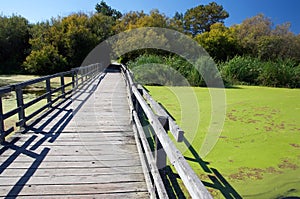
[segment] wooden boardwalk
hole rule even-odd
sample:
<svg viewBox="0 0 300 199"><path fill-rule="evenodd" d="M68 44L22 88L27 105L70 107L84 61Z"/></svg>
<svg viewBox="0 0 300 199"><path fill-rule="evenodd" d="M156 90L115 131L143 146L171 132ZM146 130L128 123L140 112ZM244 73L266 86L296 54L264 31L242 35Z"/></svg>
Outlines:
<svg viewBox="0 0 300 199"><path fill-rule="evenodd" d="M124 77L120 72L110 71L86 84L72 95L70 99L65 100L56 107L49 109L48 115L33 123L29 128L29 132L22 134L14 134L0 149L0 197L13 198L17 196L21 198L150 198L140 160L132 127L129 102Z"/></svg>

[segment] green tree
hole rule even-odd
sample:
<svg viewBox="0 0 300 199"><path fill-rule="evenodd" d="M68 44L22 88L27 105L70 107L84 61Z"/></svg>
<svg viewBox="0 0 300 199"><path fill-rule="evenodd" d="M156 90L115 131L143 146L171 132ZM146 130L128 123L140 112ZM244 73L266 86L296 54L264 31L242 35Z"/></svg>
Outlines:
<svg viewBox="0 0 300 199"><path fill-rule="evenodd" d="M167 26L167 22L168 18L163 14L158 11L160 10L155 9L151 11L150 10L150 14L144 16L137 21L137 26L140 27L155 27L166 28Z"/></svg>
<svg viewBox="0 0 300 199"><path fill-rule="evenodd" d="M184 15L182 13L176 12L173 18L170 19L168 23L169 23L169 28L171 28L182 33L184 32Z"/></svg>
<svg viewBox="0 0 300 199"><path fill-rule="evenodd" d="M62 39L64 46L64 52L62 52L62 49L59 49L62 55L66 57L69 64L71 68L80 66L82 62L87 55L98 43L96 35L92 33L88 27L88 18L86 15L74 14L64 18L61 23L62 28L61 32L55 35L62 35Z"/></svg>
<svg viewBox="0 0 300 199"><path fill-rule="evenodd" d="M211 25L218 22L223 23L224 19L228 18L229 16L228 12L223 9L223 6L219 5L214 2L212 2L207 5L200 5L194 8L188 9L186 12L184 16L184 23L185 31L193 36L196 36L197 34L205 32L210 30Z"/></svg>
<svg viewBox="0 0 300 199"><path fill-rule="evenodd" d="M37 50L42 49L45 44L50 44L51 42L51 34L50 36L51 30L51 26L50 21L46 21L44 22L33 24L31 28L30 29L30 33L31 37L29 41L29 42L31 46L31 50Z"/></svg>
<svg viewBox="0 0 300 199"><path fill-rule="evenodd" d="M196 36L195 39L216 61L225 61L232 58L237 55L240 54L240 49L237 38L236 37L234 33L233 29L225 27L224 24L220 23L216 23L211 26L211 27L209 32L205 32Z"/></svg>
<svg viewBox="0 0 300 199"><path fill-rule="evenodd" d="M161 13L156 9L151 11L150 10L150 14L146 14L142 11L138 12L139 11L126 13L117 23L115 27L116 32L120 33L121 32L137 28L146 27L159 27L164 28L168 27L168 19L165 15Z"/></svg>
<svg viewBox="0 0 300 199"><path fill-rule="evenodd" d="M112 17L114 20L118 19L122 17L122 13L114 9L113 9L109 6L103 1L99 2L101 3L97 3L95 8L97 12L103 14L103 15Z"/></svg>
<svg viewBox="0 0 300 199"><path fill-rule="evenodd" d="M23 61L28 54L30 49L29 40L30 36L29 31L30 26L28 21L24 17L14 15L10 17L0 16L0 47L1 45L0 52L0 73L20 73L22 70L21 65Z"/></svg>
<svg viewBox="0 0 300 199"><path fill-rule="evenodd" d="M114 34L114 29L115 22L111 17L107 16L104 15L100 13L96 13L91 16L88 22L88 26L87 26L91 31L97 38L97 42L99 43L103 41Z"/></svg>
<svg viewBox="0 0 300 199"><path fill-rule="evenodd" d="M31 54L35 54L30 57L31 63L32 63L34 59L38 59L37 54L44 54L45 48L48 49L49 46L53 46L55 50L51 55L53 55L56 53L66 59L67 63L66 67L63 68L66 70L80 66L82 62L89 52L102 40L106 37L111 34L109 30L107 31L103 29L98 29L95 25L101 26L101 23L105 25L106 21L105 18L110 18L101 14L96 14L91 17L83 13L76 13L63 18L59 17L57 18L53 18L49 21L43 23L37 24L31 30L32 34L32 38L29 40L32 45L32 50ZM52 73L57 70L52 67L49 67L49 73ZM111 25L106 27L112 27L112 23ZM29 64L24 63L25 66ZM31 72L32 70L26 70ZM57 64L54 66L58 66Z"/></svg>

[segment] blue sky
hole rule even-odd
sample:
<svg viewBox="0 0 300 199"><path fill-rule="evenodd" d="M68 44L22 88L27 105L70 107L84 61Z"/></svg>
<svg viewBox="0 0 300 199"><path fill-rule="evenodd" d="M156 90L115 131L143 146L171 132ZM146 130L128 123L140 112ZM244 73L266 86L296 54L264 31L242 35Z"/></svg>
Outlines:
<svg viewBox="0 0 300 199"><path fill-rule="evenodd" d="M228 26L240 23L245 19L256 15L259 13L263 13L270 18L276 24L280 24L286 22L291 22L292 26L291 30L296 34L300 34L300 0L219 0L215 0L218 4L223 5L224 9L229 12L230 16L224 23ZM95 5L102 0L25 0L0 0L0 14L9 16L13 14L21 15L33 23L46 20L59 15L62 16L66 16L73 12L83 11L88 12L94 11ZM106 0L107 4L123 13L135 10L143 10L148 13L152 9L156 8L168 16L173 16L176 11L184 13L188 9L196 6L200 4L208 4L212 0Z"/></svg>

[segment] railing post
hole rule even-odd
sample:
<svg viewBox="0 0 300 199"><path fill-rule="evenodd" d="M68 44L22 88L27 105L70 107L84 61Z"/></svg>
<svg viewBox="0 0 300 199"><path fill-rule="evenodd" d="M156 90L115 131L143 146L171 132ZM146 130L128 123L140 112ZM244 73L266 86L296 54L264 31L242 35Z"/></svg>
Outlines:
<svg viewBox="0 0 300 199"><path fill-rule="evenodd" d="M16 94L17 106L19 109L18 115L19 119L19 123L18 123L20 127L21 128L26 126L25 113L24 107L23 92L22 87L18 86L16 86L15 90Z"/></svg>
<svg viewBox="0 0 300 199"><path fill-rule="evenodd" d="M156 164L160 172L162 179L165 180L166 178L165 167L166 169L167 163L167 155L161 143L155 133L155 139L156 145L155 152ZM167 133L169 127L168 126L168 119L167 117L159 116L158 119L160 123L161 123L164 128L164 129Z"/></svg>
<svg viewBox="0 0 300 199"><path fill-rule="evenodd" d="M73 86L74 89L78 87L78 71L76 68L73 72L72 78L74 79L72 79L73 83L74 87Z"/></svg>
<svg viewBox="0 0 300 199"><path fill-rule="evenodd" d="M2 101L2 97L0 94L0 144L2 144L5 140L5 131L4 127L3 112Z"/></svg>
<svg viewBox="0 0 300 199"><path fill-rule="evenodd" d="M62 97L65 98L65 86L64 75L61 75L60 77L61 83L61 87Z"/></svg>
<svg viewBox="0 0 300 199"><path fill-rule="evenodd" d="M46 79L46 85L47 99L47 103L50 104L51 107L52 103L51 100L52 102L51 97L51 87L50 78Z"/></svg>
<svg viewBox="0 0 300 199"><path fill-rule="evenodd" d="M135 102L135 109L138 115L142 114L141 113L141 108L137 99ZM142 94L143 91L140 89L137 90Z"/></svg>
<svg viewBox="0 0 300 199"><path fill-rule="evenodd" d="M75 72L76 71L72 70L72 75L71 73L72 77L72 90L76 89L75 88Z"/></svg>
<svg viewBox="0 0 300 199"><path fill-rule="evenodd" d="M85 76L84 75L84 70L86 70L81 68L80 70L80 74L81 78L80 76L81 80L81 84L83 84Z"/></svg>

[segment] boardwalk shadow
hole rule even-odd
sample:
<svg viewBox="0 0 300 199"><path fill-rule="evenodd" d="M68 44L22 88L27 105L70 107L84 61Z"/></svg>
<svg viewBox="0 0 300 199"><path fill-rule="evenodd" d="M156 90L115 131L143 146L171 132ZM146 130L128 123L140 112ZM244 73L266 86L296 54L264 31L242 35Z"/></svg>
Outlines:
<svg viewBox="0 0 300 199"><path fill-rule="evenodd" d="M50 148L43 146L44 142L53 143L59 136L72 119L73 117L83 105L92 95L104 77L105 74L98 79L94 79L88 82L71 96L64 99L46 111L37 119L25 128L22 132L18 133L9 141L5 141L0 148L0 178L8 179L6 176L1 176L5 171L11 173L13 168L14 170L19 169L26 172L20 176L17 174L12 174L11 179L14 179L9 184L2 183L1 185L3 190L6 190L6 195L0 195L0 197L9 198L16 198L21 191L43 162L50 150ZM80 100L80 102L75 109L69 108L73 101L79 99L84 93L88 93L85 98ZM59 120L50 129L46 130L44 129L59 116ZM21 159L25 156L26 158L26 162L18 161ZM42 120L49 116L46 120ZM19 166L12 166L15 164Z"/></svg>
<svg viewBox="0 0 300 199"><path fill-rule="evenodd" d="M211 182L202 181L205 186L221 192L224 197L228 199L240 199L242 198L239 194L230 184L221 174L217 169L209 167L209 163L203 160L199 155L195 149L188 140L184 137L183 141L193 156L193 158L187 157L185 157L186 160L198 163L199 167L206 173Z"/></svg>

